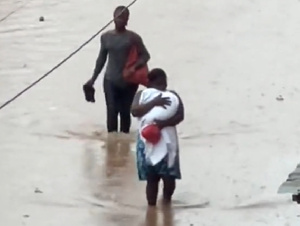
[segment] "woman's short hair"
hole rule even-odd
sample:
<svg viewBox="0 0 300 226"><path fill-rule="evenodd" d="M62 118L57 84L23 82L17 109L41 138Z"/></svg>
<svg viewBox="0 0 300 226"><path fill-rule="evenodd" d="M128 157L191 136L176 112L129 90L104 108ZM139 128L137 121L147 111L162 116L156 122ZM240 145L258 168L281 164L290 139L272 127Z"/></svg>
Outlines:
<svg viewBox="0 0 300 226"><path fill-rule="evenodd" d="M157 80L158 79L164 78L165 80L167 77L165 71L159 68L154 68L156 69L152 69L148 74L148 78L149 82L152 82Z"/></svg>

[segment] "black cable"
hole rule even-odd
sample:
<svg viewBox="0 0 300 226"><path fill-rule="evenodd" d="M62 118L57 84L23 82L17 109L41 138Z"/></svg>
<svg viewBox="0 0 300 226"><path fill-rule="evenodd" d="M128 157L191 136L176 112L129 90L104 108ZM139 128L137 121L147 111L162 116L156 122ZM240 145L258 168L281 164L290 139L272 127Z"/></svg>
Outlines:
<svg viewBox="0 0 300 226"><path fill-rule="evenodd" d="M63 60L46 73L38 79L21 91L13 97L0 106L0 110L12 102L20 96L38 83L45 78L64 63L68 60L74 55L78 52L91 41L97 36L105 29L115 20L113 19L110 21L97 32L90 38L79 47ZM123 10L125 10L134 4L137 0L133 0L132 2L121 11L119 15L115 16L118 17L125 11Z"/></svg>
<svg viewBox="0 0 300 226"><path fill-rule="evenodd" d="M4 21L12 15L24 7L29 3L27 2L25 3L19 7L18 7L14 10L7 14L7 15L0 19L0 22L3 22Z"/></svg>

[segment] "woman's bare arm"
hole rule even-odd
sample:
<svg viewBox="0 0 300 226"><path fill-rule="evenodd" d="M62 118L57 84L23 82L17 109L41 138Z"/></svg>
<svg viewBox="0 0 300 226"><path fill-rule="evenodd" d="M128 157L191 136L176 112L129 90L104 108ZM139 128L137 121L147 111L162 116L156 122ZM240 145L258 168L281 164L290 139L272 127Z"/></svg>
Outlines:
<svg viewBox="0 0 300 226"><path fill-rule="evenodd" d="M147 103L143 104L139 104L140 99L142 91L138 91L135 96L131 107L131 114L135 117L142 117L146 114L153 108L157 106L160 107L166 107L164 106L170 105L170 101L168 97L162 97L162 95L161 94L152 100Z"/></svg>
<svg viewBox="0 0 300 226"><path fill-rule="evenodd" d="M141 117L148 113L154 106L152 102L151 101L146 104L139 104L140 99L142 91L138 91L135 96L131 107L131 114L135 117Z"/></svg>
<svg viewBox="0 0 300 226"><path fill-rule="evenodd" d="M179 104L178 109L174 116L166 120L161 121L159 120L156 121L157 125L161 128L172 126L175 126L182 122L184 119L184 106L182 100L178 94L174 91L170 91L172 92L177 96L179 100Z"/></svg>

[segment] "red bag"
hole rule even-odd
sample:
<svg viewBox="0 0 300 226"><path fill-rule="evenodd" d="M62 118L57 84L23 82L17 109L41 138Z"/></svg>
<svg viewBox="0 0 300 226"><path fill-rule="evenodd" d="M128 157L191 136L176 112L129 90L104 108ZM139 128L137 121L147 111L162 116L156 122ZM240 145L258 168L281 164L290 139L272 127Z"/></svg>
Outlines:
<svg viewBox="0 0 300 226"><path fill-rule="evenodd" d="M141 68L137 70L136 70L134 74L130 76L127 75L129 74L125 71L127 70L137 62L138 56L137 47L134 45L133 45L129 53L128 58L126 63L125 68L123 72L123 76L126 81L130 83L147 86L148 82L148 68L147 64Z"/></svg>

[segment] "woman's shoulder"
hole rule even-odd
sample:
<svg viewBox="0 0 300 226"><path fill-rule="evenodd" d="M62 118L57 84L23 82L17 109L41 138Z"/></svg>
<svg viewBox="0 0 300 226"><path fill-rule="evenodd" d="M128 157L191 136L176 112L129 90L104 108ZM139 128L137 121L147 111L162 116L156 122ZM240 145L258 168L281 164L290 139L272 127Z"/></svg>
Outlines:
<svg viewBox="0 0 300 226"><path fill-rule="evenodd" d="M173 95L177 96L177 97L181 102L182 100L182 99L180 95L178 94L179 93L174 90L168 90L169 92L175 94Z"/></svg>
<svg viewBox="0 0 300 226"><path fill-rule="evenodd" d="M180 95L174 90L167 90L167 91L172 93L178 96Z"/></svg>

